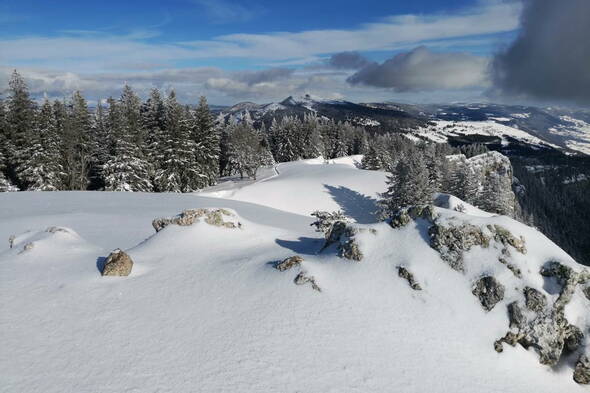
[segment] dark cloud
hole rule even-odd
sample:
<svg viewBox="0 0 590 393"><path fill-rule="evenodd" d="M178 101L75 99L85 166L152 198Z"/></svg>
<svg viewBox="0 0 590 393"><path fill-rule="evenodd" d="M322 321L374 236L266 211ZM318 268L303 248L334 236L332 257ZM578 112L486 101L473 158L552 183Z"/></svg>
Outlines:
<svg viewBox="0 0 590 393"><path fill-rule="evenodd" d="M492 63L493 80L496 89L501 93L507 95L524 96L548 100L562 100L580 103L590 103L590 0L524 0L525 5L521 18L521 33L511 46L497 55Z"/></svg>
<svg viewBox="0 0 590 393"><path fill-rule="evenodd" d="M488 61L483 58L465 53L436 53L432 52L422 45L412 50L412 51L398 54L381 64L371 63L348 78L348 82L354 85L359 84L376 87L389 88L402 92L447 89L460 89L485 85L487 81L486 72Z"/></svg>
<svg viewBox="0 0 590 393"><path fill-rule="evenodd" d="M241 72L236 74L236 79L247 84L251 86L259 83L270 82L288 78L292 76L295 70L286 68L272 68L256 71Z"/></svg>
<svg viewBox="0 0 590 393"><path fill-rule="evenodd" d="M343 52L332 55L328 61L328 65L334 68L341 69L348 69L353 70L360 69L366 66L370 63L366 58L357 52Z"/></svg>

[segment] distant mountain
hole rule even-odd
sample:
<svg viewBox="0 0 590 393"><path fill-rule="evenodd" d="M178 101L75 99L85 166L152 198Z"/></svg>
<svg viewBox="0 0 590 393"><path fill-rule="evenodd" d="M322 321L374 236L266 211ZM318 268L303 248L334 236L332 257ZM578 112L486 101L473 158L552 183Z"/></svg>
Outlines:
<svg viewBox="0 0 590 393"><path fill-rule="evenodd" d="M319 100L307 95L301 97L290 96L280 102L265 104L243 102L228 108L218 108L214 111L226 122L232 117L238 120L246 120L269 126L273 118L281 118L285 116L302 116L310 113L340 121L347 121L355 125L365 126L369 132L381 133L388 132L405 132L417 138L444 141L460 144L478 142L508 146L526 145L535 149L558 149L570 154L579 153L590 154L590 110L574 110L554 107L542 108L526 106L487 104L417 105L394 103L357 103L335 100Z"/></svg>

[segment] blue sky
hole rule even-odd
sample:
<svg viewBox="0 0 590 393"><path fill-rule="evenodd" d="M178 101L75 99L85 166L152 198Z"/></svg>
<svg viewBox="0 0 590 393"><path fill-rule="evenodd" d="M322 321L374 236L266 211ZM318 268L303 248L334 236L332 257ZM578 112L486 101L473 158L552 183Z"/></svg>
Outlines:
<svg viewBox="0 0 590 393"><path fill-rule="evenodd" d="M117 94L126 81L143 95L152 87L177 90L181 98L190 101L205 93L213 103L228 104L243 100L266 102L293 94L311 94L319 97L365 101L387 100L410 101L477 99L488 86L484 68L494 52L510 43L517 33L520 5L519 1L479 0L352 1L344 0L283 2L262 0L248 1L222 0L114 1L0 0L0 82L4 84L9 71L15 67L27 77L34 93L60 97L80 88L91 100ZM344 67L331 61L332 56L343 52L354 53L363 58L363 64L375 63L370 70ZM460 64L455 59L457 54L464 56ZM465 78L456 77L459 71Z"/></svg>

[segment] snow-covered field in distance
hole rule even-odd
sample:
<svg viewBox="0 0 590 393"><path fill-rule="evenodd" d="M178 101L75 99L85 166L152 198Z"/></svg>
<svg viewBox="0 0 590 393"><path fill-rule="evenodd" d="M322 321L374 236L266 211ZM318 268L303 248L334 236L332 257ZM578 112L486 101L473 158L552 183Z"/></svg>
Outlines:
<svg viewBox="0 0 590 393"><path fill-rule="evenodd" d="M501 355L493 351L493 341L505 334L508 323L504 305L486 313L471 292L471 279L485 271L511 284L514 276L500 263L490 264L494 250L476 250L465 260L470 267L464 275L450 269L424 239L424 227L417 223L395 230L371 216L377 194L385 189L383 173L356 169L356 157L326 164L319 160L282 164L256 182L234 182L194 195L90 192L26 193L0 193L0 240L16 233L15 247L9 250L7 240L0 247L0 392L351 392L583 392L588 390L572 382L569 359L553 368L540 366L535 352L507 346ZM339 209L361 223L369 223L378 233L363 238L364 259L358 263L345 260L330 251L319 254L324 238L311 227L310 211ZM486 217L485 213L468 207L465 215L439 207L439 213L479 224L499 224L526 238L529 254L514 258L526 275L527 284L542 290L543 282L537 272L541 263L551 258L573 266L573 260L541 234L506 217ZM238 214L242 229L220 228L201 223L188 227L170 226L154 235L151 219L198 207L226 207ZM101 277L98 266L101 259L116 247L125 248L135 263L130 277ZM297 253L305 259L301 267L314 276L323 292L292 283L297 271L278 272L272 263ZM400 263L411 268L425 289L417 293L396 275ZM579 300L568 310L568 319L583 326L588 318ZM50 226L68 227L70 232L51 234L43 231ZM440 205L451 208L460 202L450 199ZM34 239L33 249L21 253L25 244ZM516 295L508 285L506 304Z"/></svg>

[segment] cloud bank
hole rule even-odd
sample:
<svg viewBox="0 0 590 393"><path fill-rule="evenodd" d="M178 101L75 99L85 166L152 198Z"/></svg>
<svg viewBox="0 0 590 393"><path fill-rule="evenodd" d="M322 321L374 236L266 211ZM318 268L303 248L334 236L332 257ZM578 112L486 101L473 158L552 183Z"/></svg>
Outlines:
<svg viewBox="0 0 590 393"><path fill-rule="evenodd" d="M590 103L590 0L524 0L525 7L521 17L521 33L512 45L496 56L492 64L493 80L498 93L511 96L520 96L546 100L561 100L584 104Z"/></svg>
<svg viewBox="0 0 590 393"><path fill-rule="evenodd" d="M353 85L362 84L375 87L388 88L401 92L412 91L422 91L442 89L462 89L474 87L481 87L487 85L487 71L488 59L465 53L434 53L422 45L408 52L398 54L381 64L373 63L366 66L347 79Z"/></svg>

